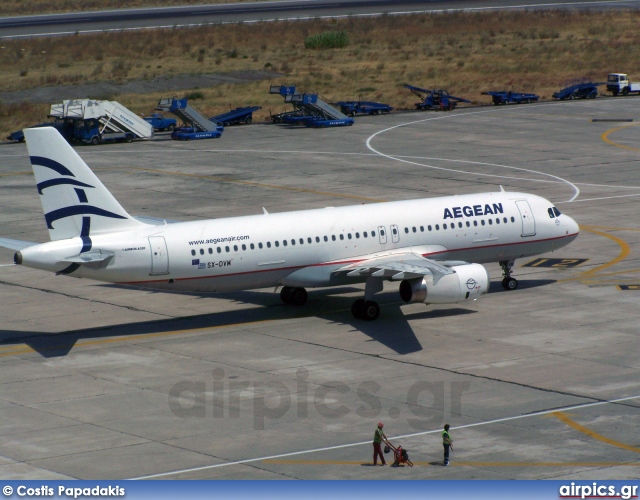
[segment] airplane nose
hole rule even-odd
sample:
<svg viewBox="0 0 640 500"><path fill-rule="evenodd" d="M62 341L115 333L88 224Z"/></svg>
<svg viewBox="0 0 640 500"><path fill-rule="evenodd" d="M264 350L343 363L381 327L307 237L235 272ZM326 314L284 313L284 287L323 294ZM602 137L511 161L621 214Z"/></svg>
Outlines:
<svg viewBox="0 0 640 500"><path fill-rule="evenodd" d="M580 230L579 226L575 220L570 217L567 217L568 219L567 229L568 233L566 234L575 234L576 236L579 234Z"/></svg>

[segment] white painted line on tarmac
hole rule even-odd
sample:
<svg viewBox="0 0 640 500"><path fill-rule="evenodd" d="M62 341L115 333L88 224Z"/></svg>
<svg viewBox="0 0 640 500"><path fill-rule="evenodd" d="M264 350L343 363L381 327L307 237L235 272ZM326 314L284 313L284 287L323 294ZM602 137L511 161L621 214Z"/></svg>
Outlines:
<svg viewBox="0 0 640 500"><path fill-rule="evenodd" d="M299 455L340 449L365 445L369 445L372 441L368 440L366 441L293 452L216 464L136 477L129 479L134 480L154 479L168 476L214 469L224 467L235 465L241 465L260 461L277 459ZM535 412L527 414L501 418L453 427L452 430L476 427L488 425L526 418L545 415L557 412L563 412L604 405L619 403L636 399L640 399L640 395L626 397L604 401L600 401ZM412 437L421 436L442 432L440 428L432 430L388 437L390 441Z"/></svg>
<svg viewBox="0 0 640 500"><path fill-rule="evenodd" d="M384 129L373 134L366 140L366 145L371 151L389 159L418 166L426 167L430 169L470 175L489 177L496 177L508 179L510 177L503 177L492 174L487 174L450 169L407 160L400 156L393 155L389 155L378 150L371 145L373 139L382 134L398 128L448 118L454 118L478 114L491 113L499 112L497 110L483 110L464 113L459 113L452 115L434 117L403 123ZM543 172L511 166L494 164L489 164L467 160L466 162L472 164L485 165L526 172L555 179L558 182L568 184L573 190L575 194L567 201L573 201L580 195L580 190L576 185L565 179L554 175ZM452 161L465 161L463 160L449 160ZM542 104L538 106L549 106ZM525 180L533 181L531 178ZM552 105L558 105L557 103Z"/></svg>

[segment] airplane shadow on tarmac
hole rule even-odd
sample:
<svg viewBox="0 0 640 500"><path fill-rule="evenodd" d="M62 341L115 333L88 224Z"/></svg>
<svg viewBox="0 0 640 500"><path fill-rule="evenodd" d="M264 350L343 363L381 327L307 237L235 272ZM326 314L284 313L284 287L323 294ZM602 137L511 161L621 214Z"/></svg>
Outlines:
<svg viewBox="0 0 640 500"><path fill-rule="evenodd" d="M281 303L278 294L261 291L247 291L224 294L184 294L203 298L221 298L247 304L255 304L253 308L182 317L173 319L131 323L56 333L49 333L0 330L0 346L20 345L25 344L45 358L63 357L69 354L78 341L105 338L150 335L175 331L248 324L268 320L274 321L302 317L317 317L332 322L353 326L353 331L359 331L398 354L410 354L423 349L407 320L442 318L476 313L476 311L452 304L448 309L426 309L422 312L405 315L399 307L403 304L397 300L397 292L385 292L377 295L382 311L380 317L374 321L364 321L353 318L350 311L354 296L345 297L340 294L363 290L347 287L325 290L310 291L308 303L302 307L288 306ZM520 282L520 289L549 285L553 280L531 280ZM499 282L491 282L490 293L506 292ZM96 285L108 287L119 287L116 285Z"/></svg>

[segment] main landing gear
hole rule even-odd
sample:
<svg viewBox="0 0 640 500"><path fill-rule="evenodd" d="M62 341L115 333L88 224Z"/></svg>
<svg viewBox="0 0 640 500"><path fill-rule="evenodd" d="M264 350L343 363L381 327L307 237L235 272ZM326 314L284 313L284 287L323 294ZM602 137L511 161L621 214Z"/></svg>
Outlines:
<svg viewBox="0 0 640 500"><path fill-rule="evenodd" d="M380 308L377 302L369 300L362 299L358 299L352 304L351 311L353 316L357 319L365 320L369 321L377 319L380 313Z"/></svg>
<svg viewBox="0 0 640 500"><path fill-rule="evenodd" d="M308 296L307 292L305 288L284 286L281 291L280 296L282 302L288 305L300 306L305 304Z"/></svg>
<svg viewBox="0 0 640 500"><path fill-rule="evenodd" d="M500 261L499 263L502 268L503 272L503 276L502 285L506 290L515 290L518 286L518 281L514 278L511 277L511 273L513 266L515 262L513 259L509 261Z"/></svg>
<svg viewBox="0 0 640 500"><path fill-rule="evenodd" d="M364 299L357 299L352 305L351 311L353 316L357 319L369 321L377 319L380 314L380 308L377 302L371 300L375 293L382 291L383 287L382 280L373 277L369 277L366 282L365 289L365 295Z"/></svg>

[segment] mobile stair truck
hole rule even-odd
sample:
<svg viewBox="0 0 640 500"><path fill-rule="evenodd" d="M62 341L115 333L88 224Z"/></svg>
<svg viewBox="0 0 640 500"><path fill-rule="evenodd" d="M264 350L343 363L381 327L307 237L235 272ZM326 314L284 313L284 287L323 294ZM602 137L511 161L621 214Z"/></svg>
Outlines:
<svg viewBox="0 0 640 500"><path fill-rule="evenodd" d="M271 86L269 93L274 94L279 94L284 97L285 102L293 105L294 111L271 116L273 122L277 123L302 124L308 127L313 127L318 128L323 127L352 126L355 121L336 109L323 100L316 94L309 94L296 92L295 86Z"/></svg>
<svg viewBox="0 0 640 500"><path fill-rule="evenodd" d="M175 115L186 124L186 126L177 128L171 133L171 138L177 140L192 140L216 138L220 138L225 127L211 121L196 108L188 103L188 98L179 99L175 97L171 98L160 98L156 109L159 111L168 111Z"/></svg>
<svg viewBox="0 0 640 500"><path fill-rule="evenodd" d="M552 97L559 100L563 100L567 99L572 100L590 98L596 98L598 94L598 86L602 85L605 82L594 82L589 79L582 79L566 83L562 89L552 95Z"/></svg>
<svg viewBox="0 0 640 500"><path fill-rule="evenodd" d="M483 95L488 95L492 96L492 101L494 105L500 105L517 104L537 102L539 99L539 95L528 93L522 93L507 91L489 91L487 92L482 92Z"/></svg>
<svg viewBox="0 0 640 500"><path fill-rule="evenodd" d="M407 84L403 85L422 100L415 104L417 110L436 110L447 111L454 110L458 103L470 103L471 101L458 97L450 95L447 90L437 89L430 90L421 88Z"/></svg>
<svg viewBox="0 0 640 500"><path fill-rule="evenodd" d="M153 126L154 130L164 131L165 130L173 131L177 125L176 119L172 118L167 118L163 115L159 113L152 113L151 115L143 117L145 121L149 122Z"/></svg>
<svg viewBox="0 0 640 500"><path fill-rule="evenodd" d="M74 122L73 141L95 145L109 141L130 142L136 138L149 139L153 138L153 129L152 125L116 101L84 99L77 100L66 100L61 103L51 104L50 115Z"/></svg>
<svg viewBox="0 0 640 500"><path fill-rule="evenodd" d="M633 83L629 82L628 74L617 73L613 73L608 75L606 86L607 91L611 91L614 96L621 94L626 96L632 93L636 93L640 92L640 83Z"/></svg>

